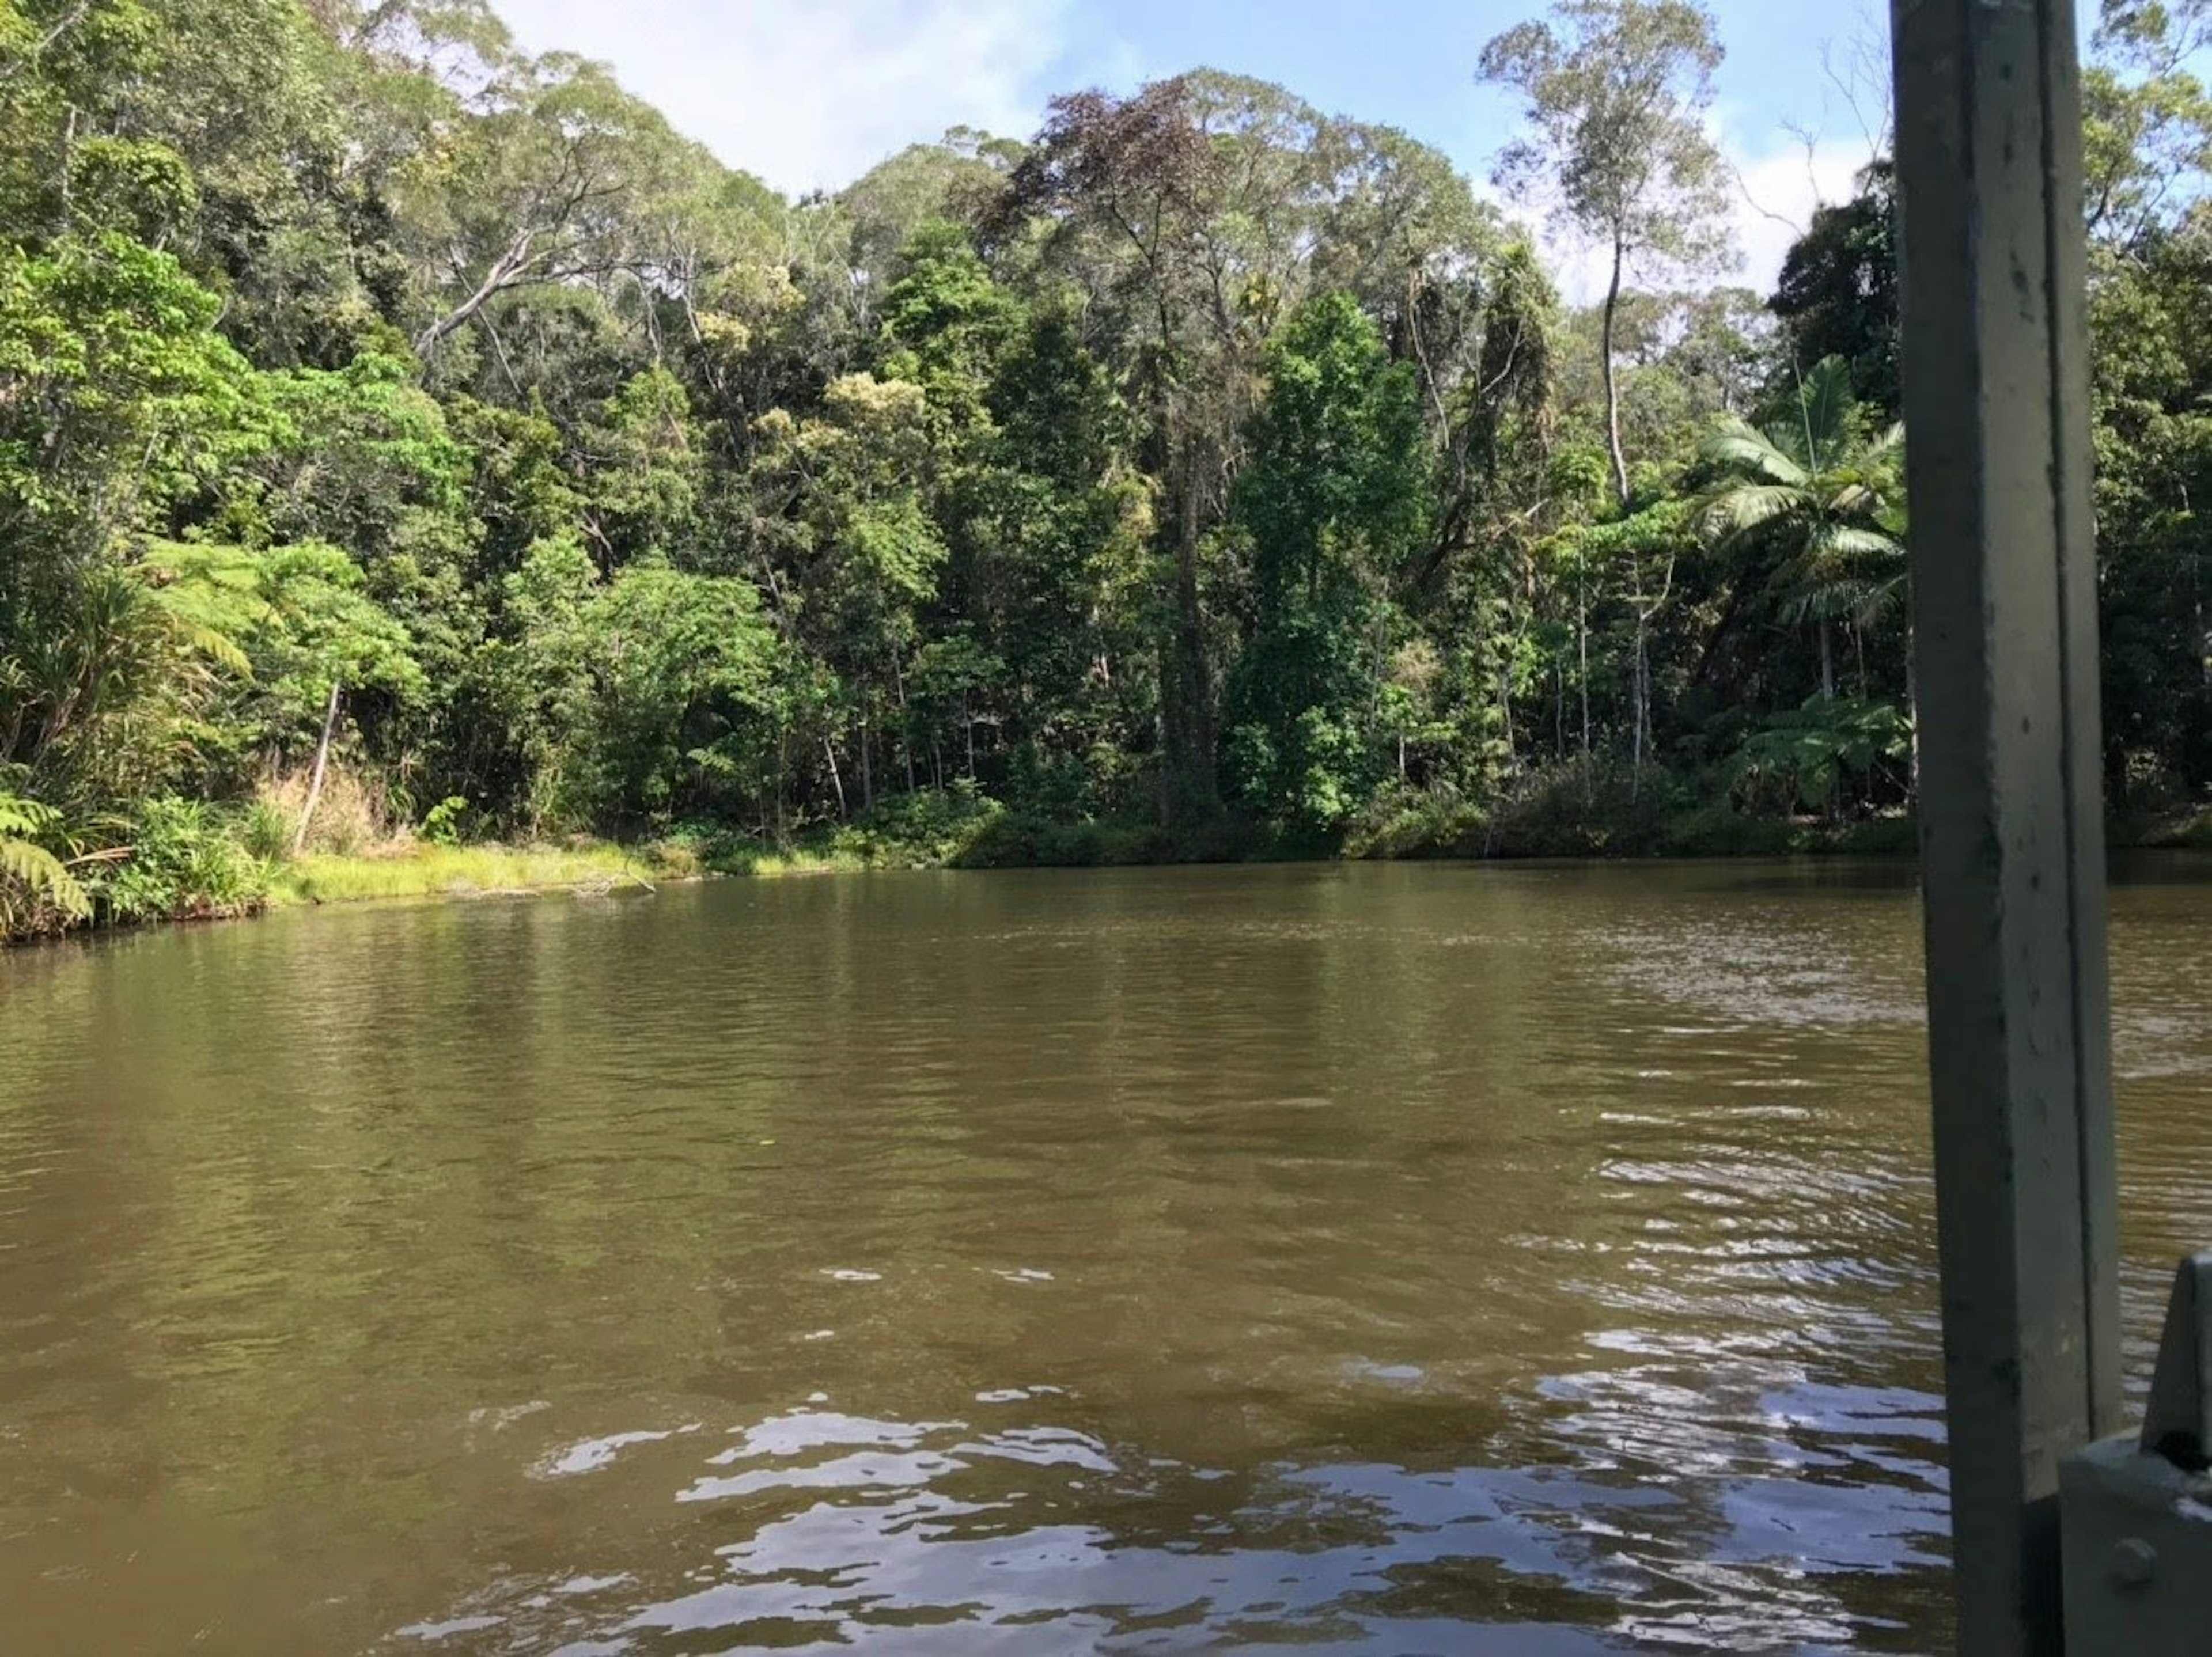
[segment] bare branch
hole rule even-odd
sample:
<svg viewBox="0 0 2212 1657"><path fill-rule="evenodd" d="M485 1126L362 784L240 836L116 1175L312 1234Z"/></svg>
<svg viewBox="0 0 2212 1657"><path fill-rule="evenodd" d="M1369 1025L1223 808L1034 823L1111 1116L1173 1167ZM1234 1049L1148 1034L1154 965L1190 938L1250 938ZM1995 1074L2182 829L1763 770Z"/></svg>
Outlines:
<svg viewBox="0 0 2212 1657"><path fill-rule="evenodd" d="M82 23L92 9L93 0L79 0L77 3L59 20L19 58L12 63L0 64L0 84L4 84L14 77L35 66L62 39Z"/></svg>

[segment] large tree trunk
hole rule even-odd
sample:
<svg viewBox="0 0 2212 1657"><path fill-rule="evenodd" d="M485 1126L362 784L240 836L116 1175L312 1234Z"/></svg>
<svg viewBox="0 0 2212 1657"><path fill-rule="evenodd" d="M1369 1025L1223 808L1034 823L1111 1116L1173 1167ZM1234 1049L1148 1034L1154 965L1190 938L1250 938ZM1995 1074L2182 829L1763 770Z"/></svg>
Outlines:
<svg viewBox="0 0 2212 1657"><path fill-rule="evenodd" d="M1618 307L1624 273L1626 247L1623 235L1617 229L1613 240L1610 280L1603 307L1601 326L1601 368L1610 458L1617 500L1625 511L1631 501L1631 489L1621 435L1619 387L1615 365L1614 338Z"/></svg>
<svg viewBox="0 0 2212 1657"><path fill-rule="evenodd" d="M308 792L295 832L291 854L296 859L302 852L326 777L328 762L342 695L342 682L334 679L330 693Z"/></svg>

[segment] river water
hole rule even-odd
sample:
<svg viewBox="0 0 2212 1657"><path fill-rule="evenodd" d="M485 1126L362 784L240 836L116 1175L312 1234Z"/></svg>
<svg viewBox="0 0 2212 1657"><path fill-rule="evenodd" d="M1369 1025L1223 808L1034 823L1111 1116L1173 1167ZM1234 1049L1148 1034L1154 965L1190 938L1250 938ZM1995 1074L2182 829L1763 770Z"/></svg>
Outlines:
<svg viewBox="0 0 2212 1657"><path fill-rule="evenodd" d="M1933 1652L1947 1640L1942 1459L1915 899L1895 871L1717 865L1675 867L1327 867L734 881L618 901L561 899L305 913L0 957L0 1651L14 1654L684 1654L766 1649L908 1654L1340 1651L1384 1653ZM2149 1341L2172 1258L2212 1237L2212 884L2172 864L2130 878L2114 896L2130 1333Z"/></svg>

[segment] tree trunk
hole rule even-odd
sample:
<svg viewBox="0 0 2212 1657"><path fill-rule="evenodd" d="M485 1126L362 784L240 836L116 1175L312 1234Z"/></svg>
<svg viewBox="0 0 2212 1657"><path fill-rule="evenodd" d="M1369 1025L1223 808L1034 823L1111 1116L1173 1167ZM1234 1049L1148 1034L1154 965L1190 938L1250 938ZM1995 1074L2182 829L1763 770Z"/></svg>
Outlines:
<svg viewBox="0 0 2212 1657"><path fill-rule="evenodd" d="M1510 658L1499 665L1498 700L1506 750L1505 767L1509 773L1514 770L1516 758L1516 736L1514 725L1511 689L1511 663Z"/></svg>
<svg viewBox="0 0 2212 1657"><path fill-rule="evenodd" d="M841 821L848 818L849 814L848 801L833 741L826 735L823 740L825 751L839 804L839 814Z"/></svg>
<svg viewBox="0 0 2212 1657"><path fill-rule="evenodd" d="M461 304L422 331L413 342L417 356L427 363L446 339L471 320L491 300L516 282L533 262L532 247L538 234L534 228L519 231L507 250L494 263L481 285Z"/></svg>
<svg viewBox="0 0 2212 1657"><path fill-rule="evenodd" d="M1632 496L1621 435L1619 387L1615 367L1614 339L1617 312L1624 274L1626 248L1624 236L1617 228L1613 239L1610 280L1602 313L1601 355L1609 452L1617 500L1625 512Z"/></svg>
<svg viewBox="0 0 2212 1657"><path fill-rule="evenodd" d="M1176 525L1175 615L1164 683L1164 815L1171 824L1212 816L1218 803L1215 777L1215 747L1200 584L1202 527L1195 441L1185 444Z"/></svg>
<svg viewBox="0 0 2212 1657"><path fill-rule="evenodd" d="M863 811L872 811L875 803L872 771L872 721L864 712L860 725Z"/></svg>
<svg viewBox="0 0 2212 1657"><path fill-rule="evenodd" d="M1577 583L1577 624L1583 756L1587 759L1592 751L1592 723L1589 695L1586 588L1583 575L1578 571Z"/></svg>
<svg viewBox="0 0 2212 1657"><path fill-rule="evenodd" d="M1638 605L1632 671L1632 787L1640 787L1640 774L1644 762L1648 693L1647 619L1640 602Z"/></svg>
<svg viewBox="0 0 2212 1657"><path fill-rule="evenodd" d="M328 761L342 695L342 682L334 679L328 700L309 789L296 829L291 853L295 859L302 852L326 777Z"/></svg>
<svg viewBox="0 0 2212 1657"><path fill-rule="evenodd" d="M1830 622L1824 617L1819 623L1819 643L1822 699L1826 701L1833 701L1835 695L1835 681L1832 628Z"/></svg>
<svg viewBox="0 0 2212 1657"><path fill-rule="evenodd" d="M900 747L903 760L907 789L909 794L918 792L914 754L911 716L903 684L902 668L897 650L894 649L891 654L896 698L900 714L901 733Z"/></svg>
<svg viewBox="0 0 2212 1657"><path fill-rule="evenodd" d="M54 234L58 239L67 234L71 228L74 215L73 183L79 112L73 105L69 110L61 142L56 200L57 204Z"/></svg>
<svg viewBox="0 0 2212 1657"><path fill-rule="evenodd" d="M1632 793L1640 793L1640 778L1644 759L1648 695L1648 633L1650 609L1645 604L1642 590L1640 558L1631 558L1631 599L1636 614L1632 671Z"/></svg>
<svg viewBox="0 0 2212 1657"><path fill-rule="evenodd" d="M1915 630L1908 619L1905 652L1906 708L1909 724L1910 804L1917 811L1920 792L1920 741L1919 737Z"/></svg>

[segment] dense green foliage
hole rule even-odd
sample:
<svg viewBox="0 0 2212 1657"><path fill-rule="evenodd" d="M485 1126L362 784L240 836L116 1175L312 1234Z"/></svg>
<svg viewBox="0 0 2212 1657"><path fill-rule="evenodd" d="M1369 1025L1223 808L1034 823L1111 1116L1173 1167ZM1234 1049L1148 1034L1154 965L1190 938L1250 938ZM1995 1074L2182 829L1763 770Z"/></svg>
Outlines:
<svg viewBox="0 0 2212 1657"><path fill-rule="evenodd" d="M1907 806L1911 778L1888 177L1819 215L1774 295L1657 290L1714 268L1721 178L1701 120L1722 57L1709 17L1680 0L1579 0L1492 43L1480 72L1527 95L1530 130L1501 174L1611 249L1614 282L1587 315L1564 309L1536 255L1436 152L1390 129L1325 116L1279 88L1211 71L1059 100L1025 143L961 132L902 153L839 195L789 202L684 140L592 64L520 52L483 0L0 0L0 931L253 907L286 859L388 839L674 838L738 861L807 840L846 854L1064 862L1267 848L1642 850L1690 839L1749 848L1760 822L1845 834ZM2212 489L2211 103L2190 72L2205 6L2112 7L2088 84L2111 779L2132 805L2199 800L2212 776L2203 537L2192 503Z"/></svg>

